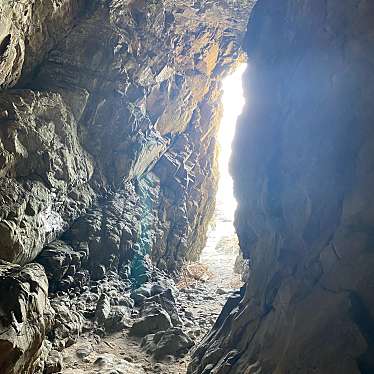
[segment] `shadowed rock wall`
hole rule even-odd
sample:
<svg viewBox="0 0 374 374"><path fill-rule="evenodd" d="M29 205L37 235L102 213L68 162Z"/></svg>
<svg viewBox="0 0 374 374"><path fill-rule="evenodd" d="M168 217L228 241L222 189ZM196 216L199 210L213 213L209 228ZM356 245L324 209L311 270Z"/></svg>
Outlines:
<svg viewBox="0 0 374 374"><path fill-rule="evenodd" d="M234 145L232 168L239 207L236 216L236 225L242 250L251 263L251 269L244 296L227 305L216 327L195 352L190 373L312 373L337 374L372 373L374 369L374 258L373 247L374 217L374 112L372 103L374 95L374 4L370 1L305 0L295 1L258 0L251 16L245 44L249 60L249 68L245 77L245 90L248 103L240 120Z"/></svg>

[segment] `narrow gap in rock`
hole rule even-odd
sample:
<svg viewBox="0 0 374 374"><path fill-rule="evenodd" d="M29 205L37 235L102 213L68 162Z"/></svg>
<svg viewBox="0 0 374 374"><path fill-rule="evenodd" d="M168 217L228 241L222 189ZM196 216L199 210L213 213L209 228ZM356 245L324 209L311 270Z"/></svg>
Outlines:
<svg viewBox="0 0 374 374"><path fill-rule="evenodd" d="M209 273L208 286L216 290L214 292L223 293L229 289L240 287L241 283L242 261L238 258L239 254L239 247L237 235L234 226L234 217L237 204L234 195L233 182L229 169L229 164L232 151L232 144L235 133L237 120L243 108L245 101L243 94L242 81L242 77L247 65L243 63L230 75L225 78L223 82L223 94L222 98L223 110L223 114L218 135L219 151L219 176L218 189L216 197L216 207L212 223L208 233L208 237L206 245L200 257L200 262L207 267Z"/></svg>

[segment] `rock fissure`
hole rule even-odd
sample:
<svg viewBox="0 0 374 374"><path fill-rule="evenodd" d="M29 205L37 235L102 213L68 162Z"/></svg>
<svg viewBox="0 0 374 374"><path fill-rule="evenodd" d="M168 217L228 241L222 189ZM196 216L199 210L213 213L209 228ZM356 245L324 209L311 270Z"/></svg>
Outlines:
<svg viewBox="0 0 374 374"><path fill-rule="evenodd" d="M33 0L28 2L4 0L0 6L0 371L5 374L98 373L285 374L367 374L373 372L374 258L372 251L374 220L373 93L374 7L370 1L308 0L174 0ZM221 144L220 129L233 113L223 108L225 79L247 56L248 67L241 77L246 104L238 122L230 168L234 179L236 235L231 226L233 204L226 187L218 184L219 175L228 177L221 169L220 157L230 150ZM231 110L241 99L238 88L227 104ZM244 287L233 267L243 275Z"/></svg>

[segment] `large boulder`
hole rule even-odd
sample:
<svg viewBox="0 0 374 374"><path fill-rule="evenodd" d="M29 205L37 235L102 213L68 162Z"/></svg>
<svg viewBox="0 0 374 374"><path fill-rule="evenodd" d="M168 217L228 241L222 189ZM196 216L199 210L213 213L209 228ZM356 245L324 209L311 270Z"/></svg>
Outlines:
<svg viewBox="0 0 374 374"><path fill-rule="evenodd" d="M38 360L44 355L48 354L45 349L45 337L52 323L54 316L54 312L50 305L48 298L48 281L41 264L28 264L23 267L0 261L0 373L5 374L33 374L39 368L44 367Z"/></svg>

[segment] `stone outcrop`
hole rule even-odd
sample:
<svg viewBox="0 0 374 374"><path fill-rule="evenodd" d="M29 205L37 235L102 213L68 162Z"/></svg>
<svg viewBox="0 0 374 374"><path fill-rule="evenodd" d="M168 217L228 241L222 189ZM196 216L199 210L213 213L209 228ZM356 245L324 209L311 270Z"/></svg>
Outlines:
<svg viewBox="0 0 374 374"><path fill-rule="evenodd" d="M0 28L0 87L5 88L14 86L19 80L30 76L33 72L37 65L41 63L47 54L75 25L80 16L85 13L91 2L84 0L46 0L40 1L34 0L26 2L15 2L11 0L4 0L0 5L0 19L2 20Z"/></svg>
<svg viewBox="0 0 374 374"><path fill-rule="evenodd" d="M48 332L54 317L54 312L50 305L48 298L48 281L41 265L37 264L28 264L23 267L2 261L0 265L0 365L0 373L31 373L42 372L44 360L48 354L48 346L45 342L45 337Z"/></svg>
<svg viewBox="0 0 374 374"><path fill-rule="evenodd" d="M220 116L220 80L239 56L239 44L246 22L247 2L212 4L202 2L134 1L43 0L13 7L7 1L0 6L0 13L6 21L0 30L1 64L0 83L7 90L0 93L1 116L0 169L1 185L0 258L22 264L34 260L44 247L65 233L63 238L74 251L93 253L87 260L90 270L96 266L118 266L128 262L138 253L141 258L147 252L162 268L172 270L180 266L184 259L196 259L204 244L207 225L213 212L217 176L215 135ZM130 194L136 207L125 203Z"/></svg>
<svg viewBox="0 0 374 374"><path fill-rule="evenodd" d="M73 344L84 329L99 323L98 329L115 330L123 321L118 309L96 309L96 293L91 296L90 287L96 290L104 279L129 285L128 278L137 286L153 279L152 261L164 270L176 270L187 260L196 259L204 245L208 223L213 213L217 176L215 136L220 117L220 81L240 56L240 41L246 25L247 1L222 1L218 3L202 1L56 0L5 1L0 6L0 259L24 266L34 260L43 266L49 280L49 290L57 315L49 335L54 352ZM27 363L22 357L14 364L15 372L27 371L37 359L44 335L34 335ZM48 359L47 372L60 367L59 353L55 353ZM172 319L177 320L172 306L158 296L154 301L169 309ZM38 300L32 305L41 312L47 307ZM44 273L40 277L41 287L46 287ZM87 302L87 307L75 304Z"/></svg>
<svg viewBox="0 0 374 374"><path fill-rule="evenodd" d="M250 65L245 78L245 87L248 103L240 120L235 141L232 165L239 208L236 215L236 224L241 248L251 265L246 291L240 302L228 305L213 330L196 350L190 368L190 373L280 373L367 374L373 372L374 306L374 261L372 241L374 215L373 185L374 181L373 156L373 98L374 76L372 65L374 45L373 28L374 7L371 1L293 1L259 0L252 13L245 43Z"/></svg>
<svg viewBox="0 0 374 374"><path fill-rule="evenodd" d="M1 188L0 257L7 261L22 264L32 261L42 249L44 245L63 233L76 218L91 204L93 192L87 184L93 173L93 164L88 155L79 144L76 121L58 93L35 92L30 90L11 90L0 93L0 105L6 115L1 124L1 140L0 144L1 160L0 170L1 176Z"/></svg>

